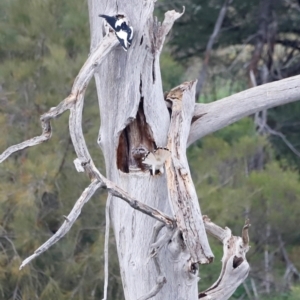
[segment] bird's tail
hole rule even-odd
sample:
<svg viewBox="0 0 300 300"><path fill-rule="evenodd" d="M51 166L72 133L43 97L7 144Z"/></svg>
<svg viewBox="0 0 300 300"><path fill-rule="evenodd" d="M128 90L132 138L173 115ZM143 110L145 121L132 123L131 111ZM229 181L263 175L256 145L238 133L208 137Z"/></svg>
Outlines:
<svg viewBox="0 0 300 300"><path fill-rule="evenodd" d="M101 14L98 15L98 16L106 19L108 16L109 18L109 16Z"/></svg>

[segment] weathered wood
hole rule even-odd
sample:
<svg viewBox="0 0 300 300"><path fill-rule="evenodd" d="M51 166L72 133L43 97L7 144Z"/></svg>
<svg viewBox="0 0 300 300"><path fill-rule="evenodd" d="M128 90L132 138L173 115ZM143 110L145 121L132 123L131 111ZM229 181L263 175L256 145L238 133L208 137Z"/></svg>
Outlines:
<svg viewBox="0 0 300 300"><path fill-rule="evenodd" d="M191 176L186 155L186 145L194 110L195 92L196 82L186 82L171 90L166 97L166 101L171 101L171 121L168 136L168 142L167 147L171 151L172 157L166 161L166 169L169 197L169 201L179 229L182 233L183 239L191 255L191 263L198 263L203 264L210 263L213 259L213 255L209 246L203 222L197 195Z"/></svg>
<svg viewBox="0 0 300 300"><path fill-rule="evenodd" d="M30 258L23 263L21 267L32 259L46 250L67 232L78 216L82 207L98 188L107 188L112 197L111 214L116 237L125 297L127 299L149 299L152 295L157 300L164 299L193 300L197 298L197 288L198 272L196 262L208 262L212 257L201 221L197 219L201 214L185 155L185 147L200 137L232 123L242 117L273 106L299 100L299 76L249 90L213 103L203 105L197 104L193 113L193 85L186 84L183 89L175 89L168 97L173 103L173 112L171 128L178 128L179 133L169 134L170 147L173 152L173 158L168 163L168 183L163 175L152 176L146 171L139 168L139 159L144 150L153 150L156 146L166 146L170 119L168 110L163 97L159 63L159 57L165 37L174 22L181 14L173 11L167 13L162 25L152 18L154 0L108 1L89 0L89 7L91 26L91 54L75 81L70 95L56 107L51 109L41 117L43 131L42 135L8 148L0 157L0 163L12 153L48 140L51 136L50 121L70 108L69 129L77 157L77 170L86 172L92 182L76 203L70 214L66 217L61 229ZM204 218L205 228L224 243L223 267L220 277L214 285L199 296L205 299L228 299L235 289L247 276L249 269L245 254L248 250L248 224L245 225L242 238L232 236L229 229L223 229ZM86 87L95 71L102 124L98 141L104 153L108 179L102 176L97 169L87 149L82 130L82 112ZM128 16L134 29L134 43L127 53L122 50L113 34L103 37L102 20L98 17L99 13L113 14L122 13ZM169 232L162 232L154 244L148 237L154 225L154 219L163 222L168 228ZM174 226L174 219L169 216L171 208L168 202L168 189L170 189L170 201L179 229ZM122 170L117 166L118 155L122 157ZM149 248L155 259L149 261ZM116 197L123 199L127 204L116 201ZM158 260L160 270L157 278Z"/></svg>
<svg viewBox="0 0 300 300"><path fill-rule="evenodd" d="M138 161L139 152L154 150L156 146L166 146L170 116L164 100L159 63L159 57L162 45L166 35L179 14L174 12L167 14L166 21L160 24L153 17L154 1L143 1L139 0L125 1L107 1L89 0L89 7L92 39L91 44L91 50L100 41L103 35L101 18L97 17L99 13L111 15L122 13L126 15L134 31L133 42L127 53L119 46L109 54L105 62L100 66L95 76L99 102L101 121L98 142L104 154L108 179L112 181L136 199L141 199L146 204L170 214L170 207L168 201L167 183L164 175L151 176L149 171L142 170ZM152 290L157 284L157 273L154 261L149 259L150 234L155 223L152 219L131 209L113 197L111 201L111 221L115 234L125 298L132 300L142 298L150 294ZM197 275L190 276L189 263L190 254L184 252L182 241L175 238L169 247L165 247L157 254L167 282L155 297L156 300L181 299L197 299Z"/></svg>
<svg viewBox="0 0 300 300"><path fill-rule="evenodd" d="M188 146L197 140L205 136L229 125L241 119L242 118L266 109L300 100L300 75L296 76L270 83L265 84L257 87L248 89L239 93L230 96L217 101L206 104L195 104L194 121L192 124L187 144Z"/></svg>
<svg viewBox="0 0 300 300"><path fill-rule="evenodd" d="M249 249L249 241L248 228L250 227L249 220L246 221L242 231L242 237L233 236L230 229L228 227L222 228L213 223L207 216L203 216L203 219L207 232L223 243L222 269L218 280L209 288L199 294L199 299L206 300L225 300L229 299L239 285L242 284L249 274L250 267L246 259L246 254Z"/></svg>
<svg viewBox="0 0 300 300"><path fill-rule="evenodd" d="M0 155L0 163L13 153L28 147L36 145L50 139L52 133L51 128L50 120L60 115L68 109L70 109L69 124L69 129L71 138L77 157L74 162L78 172L86 172L92 182L85 190L75 204L73 208L67 217L64 216L66 220L55 234L35 251L34 254L23 261L19 269L21 269L32 260L47 250L64 236L70 229L80 214L81 210L84 205L100 187L105 188L113 195L126 201L133 208L162 222L169 227L174 227L175 223L173 219L160 211L133 198L128 194L112 182L103 177L95 166L87 148L83 134L82 127L82 113L84 102L84 97L87 86L95 71L95 69L103 60L107 54L116 44L117 40L113 34L108 34L97 46L84 64L74 82L71 94L66 98L56 107L51 108L48 112L41 116L41 120L43 131L42 135L10 147Z"/></svg>

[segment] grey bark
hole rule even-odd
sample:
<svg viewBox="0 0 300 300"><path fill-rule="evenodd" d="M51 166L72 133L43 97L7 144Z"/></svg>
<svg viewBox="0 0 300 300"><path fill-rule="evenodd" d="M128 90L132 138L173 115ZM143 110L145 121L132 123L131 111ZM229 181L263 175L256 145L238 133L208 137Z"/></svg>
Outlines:
<svg viewBox="0 0 300 300"><path fill-rule="evenodd" d="M194 115L188 140L188 146L197 140L237 121L244 117L251 115L257 112L281 105L300 100L300 75L255 87L227 97L217 101L205 104L196 104L195 107Z"/></svg>
<svg viewBox="0 0 300 300"><path fill-rule="evenodd" d="M70 109L69 124L70 135L77 157L74 161L77 171L84 172L89 176L91 183L76 202L72 210L59 230L31 256L22 263L21 268L50 247L66 234L79 215L83 206L98 188L106 188L110 194L112 222L115 232L125 299L148 299L153 296L157 299L197 299L197 262L209 262L212 256L202 227L205 222L205 229L224 243L223 267L218 281L201 295L201 298L211 295L216 299L227 300L248 273L248 264L245 258L249 242L246 223L241 238L231 236L230 230L221 228L206 219L203 223L198 217L201 213L197 203L193 184L190 178L185 152L186 145L207 134L215 131L249 114L278 105L298 100L300 92L299 76L252 89L207 105L194 105L191 99L194 99L194 83L186 83L170 92L167 100L172 102L171 108L166 104L162 92L159 64L159 56L166 35L180 14L173 11L166 13L163 24L158 23L152 18L154 1L134 0L122 3L107 0L105 4L95 0L89 0L89 7L91 26L91 53L75 81L70 95L41 117L42 135L10 147L0 155L0 163L15 152L41 143L51 138L52 131L50 121ZM94 73L96 79L101 117L101 125L98 142L104 154L108 179L103 176L96 167L87 149L82 130L82 112L86 87ZM134 41L132 46L126 54L111 33L103 38L102 21L98 16L99 13L110 14L127 14L135 30ZM149 171L142 165L141 159L147 150L153 151L156 146L165 146L167 141L173 151L171 160L167 161L167 179L161 174L151 176ZM155 235L156 243L148 237L155 226L155 220L164 223ZM197 229L193 245L191 233L184 232L188 222L192 229ZM190 201L183 206L180 203L183 199ZM176 201L168 200L171 196L178 197ZM167 191L175 187L177 192ZM185 191L190 197L183 198ZM179 133L174 132L177 127ZM149 261L149 257L156 258Z"/></svg>
<svg viewBox="0 0 300 300"><path fill-rule="evenodd" d="M162 26L153 19L154 2L136 0L130 1L110 1L102 2L94 0L89 0L89 6L92 38L91 45L92 50L102 38L102 20L97 17L99 13L110 15L124 13L129 19L134 29L134 37L132 46L126 54L120 46L110 53L95 75L100 108L101 124L98 141L104 155L106 164L106 170L108 178L130 193L130 195L167 213L171 212L168 199L167 179L161 175L151 176L147 170L143 170L139 162L138 152L141 148L152 152L156 146L166 146L170 117L163 94L159 64L159 55L165 35L170 28L167 14L166 21ZM112 198L111 203L111 220L115 234L125 299L138 299L149 293L156 284L157 272L154 261L149 259L150 240L149 235L154 225L154 220L145 215L140 213ZM189 264L190 254L184 247L180 237L174 237L168 247L164 247L158 255L167 282L154 299L197 299L197 275L190 272Z"/></svg>

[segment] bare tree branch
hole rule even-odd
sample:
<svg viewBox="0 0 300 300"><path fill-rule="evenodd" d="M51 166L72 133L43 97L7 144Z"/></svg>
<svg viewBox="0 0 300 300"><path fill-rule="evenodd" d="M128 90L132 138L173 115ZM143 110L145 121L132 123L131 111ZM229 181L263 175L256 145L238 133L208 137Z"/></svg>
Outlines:
<svg viewBox="0 0 300 300"><path fill-rule="evenodd" d="M54 244L62 238L71 228L73 224L77 219L81 212L83 205L88 202L95 192L101 187L101 183L98 181L94 181L84 190L80 198L76 202L74 206L71 211L62 225L54 235L47 241L36 250L33 255L29 256L28 258L23 261L19 269L21 269L35 258L50 248Z"/></svg>
<svg viewBox="0 0 300 300"><path fill-rule="evenodd" d="M271 135L279 136L292 152L299 157L300 157L300 153L287 139L284 134L275 130L271 129L267 124L267 110L262 110L264 111L255 113L255 124L258 128L258 132L261 134L263 133L267 133ZM254 75L253 70L250 70L250 79L254 87L257 86L256 80ZM260 117L260 113L262 114Z"/></svg>
<svg viewBox="0 0 300 300"><path fill-rule="evenodd" d="M124 191L100 174L93 162L87 148L82 130L82 112L84 101L84 97L87 86L95 71L98 65L102 62L104 58L118 42L116 38L113 34L109 34L103 38L96 49L89 57L77 76L73 85L71 94L56 107L51 109L41 117L43 131L42 135L28 140L20 144L9 147L0 157L0 163L15 152L23 149L27 147L34 146L48 140L51 136L51 129L50 120L60 115L68 109L70 109L69 128L71 139L77 155L76 160L78 171L84 170L92 181L89 187L85 189L81 196L76 202L73 208L60 228L52 237L35 251L33 255L24 260L19 269L21 269L32 260L48 249L65 235L70 229L78 217L84 204L89 200L98 188L103 187L107 189L111 194L126 201L132 207L162 222L168 227L173 227L175 222L172 218L153 208L131 197Z"/></svg>
<svg viewBox="0 0 300 300"><path fill-rule="evenodd" d="M152 298L159 293L159 292L162 288L166 282L166 278L163 276L159 276L157 279L156 284L151 291L147 295L143 296L137 300L147 300ZM157 259L156 257L155 259Z"/></svg>
<svg viewBox="0 0 300 300"><path fill-rule="evenodd" d="M218 280L209 288L199 294L199 299L207 300L212 299L229 299L239 285L247 278L250 268L246 258L246 254L249 249L249 242L248 229L250 225L248 219L245 222L242 233L242 237L233 236L230 229L226 227L223 229L212 222L207 216L203 216L205 227L208 233L215 237L223 243L222 269Z"/></svg>
<svg viewBox="0 0 300 300"><path fill-rule="evenodd" d="M300 152L294 147L292 143L288 141L288 140L284 134L278 131L272 129L267 125L265 125L265 130L266 128L267 133L280 137L282 140L294 154L300 158Z"/></svg>
<svg viewBox="0 0 300 300"><path fill-rule="evenodd" d="M196 104L195 107L193 121L190 132L187 145L190 145L197 140L203 137L237 121L244 117L248 116L262 110L300 100L300 75L288 78L249 89L217 101L205 104Z"/></svg>
<svg viewBox="0 0 300 300"><path fill-rule="evenodd" d="M289 289L291 285L291 277L292 275L296 276L299 281L300 275L300 274L298 270L294 264L292 262L289 257L285 247L284 244L284 243L280 234L278 234L278 239L279 245L281 252L286 264L286 270L284 275L283 278Z"/></svg>
<svg viewBox="0 0 300 300"><path fill-rule="evenodd" d="M11 146L0 155L0 163L10 156L11 154L23 149L37 145L46 141L51 138L52 131L51 127L50 120L59 116L63 113L68 109L72 108L78 97L85 90L97 67L101 63L105 57L118 42L114 34L110 34L104 37L95 50L88 58L86 62L80 71L74 82L72 89L71 94L66 98L56 107L52 108L46 113L41 116L41 125L43 131L41 135L28 140L16 145Z"/></svg>
<svg viewBox="0 0 300 300"><path fill-rule="evenodd" d="M166 97L166 100L172 104L172 110L170 126L168 136L168 142L167 146L173 156L166 161L166 170L168 187L169 199L173 214L176 218L176 222L178 227L182 233L183 239L191 256L191 264L198 263L202 264L209 263L213 260L213 255L208 242L203 222L197 194L191 177L186 155L186 144L193 114L195 89L196 81L192 82L186 82L171 90Z"/></svg>
<svg viewBox="0 0 300 300"><path fill-rule="evenodd" d="M185 7L183 5L183 9L182 13L179 13L174 10L170 11L168 11L165 13L165 17L163 22L161 26L158 27L158 29L156 43L155 47L157 52L161 52L165 39L167 35L171 29L175 21L183 15L185 11Z"/></svg>
<svg viewBox="0 0 300 300"><path fill-rule="evenodd" d="M109 242L110 222L110 212L109 214L111 200L111 196L110 195L107 199L105 211L105 218L106 222L105 227L105 236L104 255L104 295L102 300L107 300L108 281L109 273L108 268L109 264L109 252L108 250L109 246Z"/></svg>
<svg viewBox="0 0 300 300"><path fill-rule="evenodd" d="M294 1L288 0L283 1L292 8L298 11L299 13L300 11L300 7L299 2L297 3L292 2Z"/></svg>
<svg viewBox="0 0 300 300"><path fill-rule="evenodd" d="M205 57L204 59L202 68L200 73L199 74L198 81L196 87L196 99L198 99L200 95L204 85L207 73L207 70L209 62L211 51L217 37L219 33L225 17L226 15L227 10L228 6L232 3L232 0L225 0L223 5L220 11L217 19L215 24L213 32L210 37L206 47Z"/></svg>
<svg viewBox="0 0 300 300"><path fill-rule="evenodd" d="M159 259L157 255L162 246L166 245L169 241L172 236L173 232L174 234L175 229L173 229L167 228L167 233L165 234L158 241L158 235L164 226L165 225L160 222L158 222L154 225L151 240L150 252L150 256L153 260L156 267L157 273L158 271L158 276L156 281L156 285L152 288L150 292L143 296L138 299L139 300L145 300L150 299L159 293L159 292L167 281L166 280L165 274L162 272Z"/></svg>

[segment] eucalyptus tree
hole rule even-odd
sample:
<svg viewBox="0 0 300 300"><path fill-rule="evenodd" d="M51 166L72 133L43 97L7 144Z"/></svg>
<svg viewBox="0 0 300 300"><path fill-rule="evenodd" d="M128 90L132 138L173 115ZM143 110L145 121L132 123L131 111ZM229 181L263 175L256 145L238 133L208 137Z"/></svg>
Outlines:
<svg viewBox="0 0 300 300"><path fill-rule="evenodd" d="M233 236L229 228L221 228L201 213L198 199L190 173L186 152L187 147L201 138L253 113L300 99L300 75L253 88L209 104L195 104L195 91L196 81L186 82L163 95L159 58L167 35L175 22L184 12L167 11L162 24L153 17L155 1L151 0L106 1L88 0L91 36L90 54L75 80L69 95L61 102L41 116L42 134L10 147L0 155L0 163L15 152L50 140L52 134L51 121L69 110L69 132L77 157L73 162L77 171L86 173L90 182L57 232L21 264L20 269L48 249L67 233L80 214L82 207L98 189L106 189L109 194L107 201L107 229L111 221L115 235L125 299L228 299L239 285L246 279L250 268L245 256L249 248L248 219L243 228L241 237ZM96 82L101 121L97 143L104 156L106 167L106 177L101 174L86 145L82 129L82 113L87 85L94 76ZM199 265L211 263L214 257L206 236L207 231L223 243L222 269L218 280L208 289L199 293L197 286ZM133 41L128 51L124 51L116 37L98 14L126 16L133 28ZM167 157L163 167L152 171L142 162L149 151L155 156L155 150L160 147L167 147L171 154Z"/></svg>

